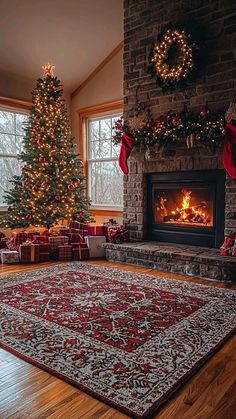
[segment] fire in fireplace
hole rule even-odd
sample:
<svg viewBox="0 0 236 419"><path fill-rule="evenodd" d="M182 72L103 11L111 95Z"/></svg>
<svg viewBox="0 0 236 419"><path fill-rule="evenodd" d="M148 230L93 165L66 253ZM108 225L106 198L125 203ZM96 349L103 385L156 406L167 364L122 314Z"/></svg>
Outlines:
<svg viewBox="0 0 236 419"><path fill-rule="evenodd" d="M165 223L188 226L203 227L213 227L213 203L212 188L196 188L193 190L176 188L176 190L172 189L164 189L157 194L156 205L155 218L158 223Z"/></svg>
<svg viewBox="0 0 236 419"><path fill-rule="evenodd" d="M147 174L147 189L148 193L147 200L147 231L149 239L179 243L213 247L219 247L223 240L224 228L224 204L225 174L224 170L209 170L203 171L161 173Z"/></svg>

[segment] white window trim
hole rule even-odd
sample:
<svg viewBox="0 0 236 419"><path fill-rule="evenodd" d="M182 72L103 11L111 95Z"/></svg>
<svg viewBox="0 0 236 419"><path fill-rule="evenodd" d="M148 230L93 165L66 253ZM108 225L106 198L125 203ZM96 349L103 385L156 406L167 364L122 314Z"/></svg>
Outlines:
<svg viewBox="0 0 236 419"><path fill-rule="evenodd" d="M14 103L12 106L3 104L0 103L0 110L13 113L29 115L30 113L28 109L21 108L16 105L14 107ZM3 157L7 157L16 158L16 160L19 156L19 154L10 154L0 153L0 158ZM3 212L7 211L8 205L1 205L0 203L0 211L4 211ZM11 135L15 135L17 138L17 135L13 134ZM14 102L14 100L11 101ZM2 133L4 134L3 131ZM5 133L8 134L10 133ZM20 137L22 137L21 135Z"/></svg>
<svg viewBox="0 0 236 419"><path fill-rule="evenodd" d="M89 136L89 128L88 130L89 121L94 120L102 120L107 117L108 118L113 118L120 115L120 114L119 110L101 115L93 116L86 118L86 155L88 156L87 160L88 170L87 174L88 182L88 195L91 196L90 194L91 190L91 186L90 163L95 162L118 161L118 157L103 158L95 159L91 159L89 158L90 154L90 148L89 150L90 145ZM91 204L90 208L93 210L98 210L123 212L123 206L115 206L104 204L105 205Z"/></svg>

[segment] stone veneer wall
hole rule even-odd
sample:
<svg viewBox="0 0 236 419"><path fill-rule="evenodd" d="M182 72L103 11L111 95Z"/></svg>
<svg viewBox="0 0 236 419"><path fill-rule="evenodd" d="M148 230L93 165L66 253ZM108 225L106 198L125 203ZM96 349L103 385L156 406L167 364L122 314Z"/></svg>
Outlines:
<svg viewBox="0 0 236 419"><path fill-rule="evenodd" d="M211 109L216 109L228 105L230 101L236 98L236 4L235 0L124 0L124 94L125 100L124 113L125 119L130 119L134 116L138 90L138 101L150 108L154 116L158 115L169 110L181 110L185 104L192 109L200 109L207 101ZM205 31L205 36L208 52L207 65L201 78L183 91L164 95L147 73L146 68L151 46L162 26L170 22L182 21L193 18ZM211 169L222 168L222 150L214 151L204 147L189 149L182 143L159 152L151 150L151 160L145 160L144 152L133 151L129 160L130 173L124 177L124 224L128 223L131 230L132 238L137 239L145 238L146 185L145 180L145 173L158 172ZM226 178L226 196L225 229L227 235L236 229L236 180Z"/></svg>

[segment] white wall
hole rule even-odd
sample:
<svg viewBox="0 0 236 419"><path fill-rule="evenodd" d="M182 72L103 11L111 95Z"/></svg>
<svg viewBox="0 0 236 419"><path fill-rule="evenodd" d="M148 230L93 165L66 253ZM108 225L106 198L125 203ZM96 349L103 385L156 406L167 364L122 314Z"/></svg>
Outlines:
<svg viewBox="0 0 236 419"><path fill-rule="evenodd" d="M72 133L78 140L78 111L83 108L96 105L121 99L123 98L123 50L121 50L99 71L71 101L71 111Z"/></svg>

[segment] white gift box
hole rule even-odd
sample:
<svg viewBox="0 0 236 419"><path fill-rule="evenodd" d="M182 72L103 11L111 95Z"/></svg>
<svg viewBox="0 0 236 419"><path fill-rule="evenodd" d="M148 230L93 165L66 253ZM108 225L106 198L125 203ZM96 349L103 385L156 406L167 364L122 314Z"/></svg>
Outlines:
<svg viewBox="0 0 236 419"><path fill-rule="evenodd" d="M105 251L103 245L105 242L106 244L106 237L104 236L85 236L84 238L87 245L89 249L90 258L104 258L105 256Z"/></svg>
<svg viewBox="0 0 236 419"><path fill-rule="evenodd" d="M1 260L2 264L12 264L19 263L19 255L18 251L15 251L2 249L1 254Z"/></svg>

